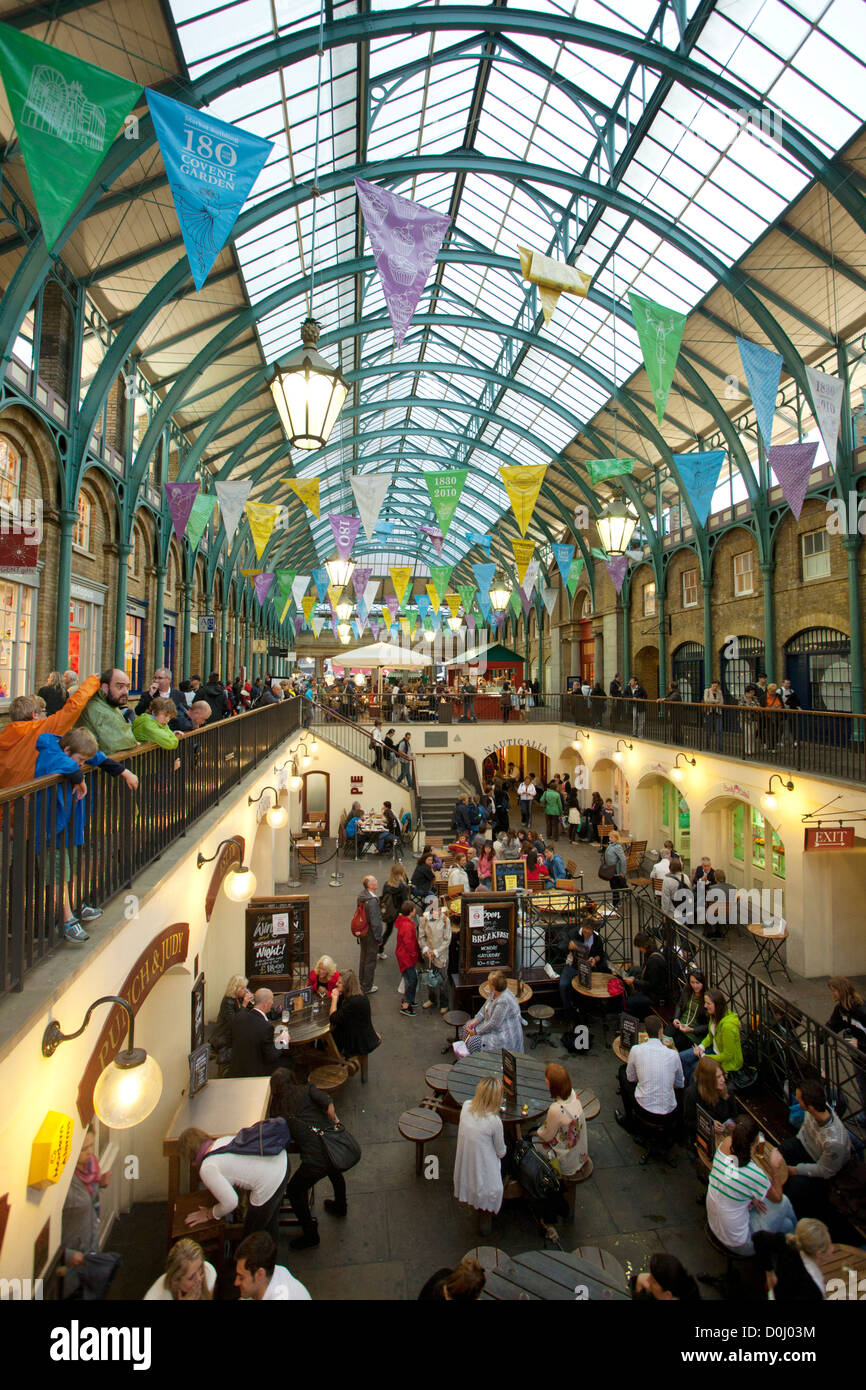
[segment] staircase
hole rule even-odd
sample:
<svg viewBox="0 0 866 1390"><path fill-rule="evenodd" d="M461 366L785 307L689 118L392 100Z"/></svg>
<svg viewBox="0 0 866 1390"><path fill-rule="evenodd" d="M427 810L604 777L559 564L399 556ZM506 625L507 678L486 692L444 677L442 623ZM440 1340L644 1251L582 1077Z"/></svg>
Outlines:
<svg viewBox="0 0 866 1390"><path fill-rule="evenodd" d="M468 789L464 785L454 787L436 786L419 792L425 834L451 838L451 821L456 799Z"/></svg>

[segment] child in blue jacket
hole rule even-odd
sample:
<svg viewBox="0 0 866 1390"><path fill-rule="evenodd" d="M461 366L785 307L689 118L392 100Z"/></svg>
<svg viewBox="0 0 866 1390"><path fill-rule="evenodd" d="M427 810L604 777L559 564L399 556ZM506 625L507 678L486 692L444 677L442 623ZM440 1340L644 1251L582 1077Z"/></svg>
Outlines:
<svg viewBox="0 0 866 1390"><path fill-rule="evenodd" d="M37 740L36 778L59 775L68 779L53 789L56 796L56 874L63 884L63 934L66 939L76 943L86 942L89 938L80 921L92 921L102 915L101 911L83 903L77 915L71 909L71 882L75 869L77 847L83 845L85 816L83 802L87 790L83 765L100 767L110 775L122 777L133 791L137 789L138 779L129 769L99 751L95 736L86 728L74 728L62 735L44 733ZM50 790L37 798L35 821L35 838L49 843L51 831ZM41 831L42 800L45 799L46 825Z"/></svg>

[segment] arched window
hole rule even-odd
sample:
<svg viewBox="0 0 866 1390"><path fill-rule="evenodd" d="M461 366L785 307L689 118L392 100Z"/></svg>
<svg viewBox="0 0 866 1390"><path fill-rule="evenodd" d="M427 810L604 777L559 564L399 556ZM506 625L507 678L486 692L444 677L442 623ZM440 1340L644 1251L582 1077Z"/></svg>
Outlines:
<svg viewBox="0 0 866 1390"><path fill-rule="evenodd" d="M720 652L720 675L725 703L730 704L738 704L748 683L756 683L759 675L764 673L764 642L757 638L742 636L734 637L726 637Z"/></svg>
<svg viewBox="0 0 866 1390"><path fill-rule="evenodd" d="M687 642L680 645L672 654L672 678L678 682L683 702L701 702L704 685L704 645L696 642Z"/></svg>
<svg viewBox="0 0 866 1390"><path fill-rule="evenodd" d="M803 708L833 711L850 711L852 707L851 692L850 638L838 630L827 628L810 628L797 634L784 644L785 678L790 680Z"/></svg>
<svg viewBox="0 0 866 1390"><path fill-rule="evenodd" d="M9 439L0 434L0 502L11 502L17 499L19 494L21 469L21 460L19 454Z"/></svg>
<svg viewBox="0 0 866 1390"><path fill-rule="evenodd" d="M73 544L78 548L89 552L91 548L91 534L92 502L83 489L79 494L77 520L73 532Z"/></svg>

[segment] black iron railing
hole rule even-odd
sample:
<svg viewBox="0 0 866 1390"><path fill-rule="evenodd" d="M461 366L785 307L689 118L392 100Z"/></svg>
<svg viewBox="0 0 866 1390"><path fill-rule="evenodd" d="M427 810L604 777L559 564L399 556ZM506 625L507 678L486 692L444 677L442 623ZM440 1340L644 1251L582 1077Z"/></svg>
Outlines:
<svg viewBox="0 0 866 1390"><path fill-rule="evenodd" d="M176 751L147 744L117 758L139 779L138 790L99 771L87 772L83 812L83 843L76 845L74 804L68 827L57 797L68 793L68 780L62 777L44 778L0 793L0 870L4 887L0 897L0 985L2 992L19 991L28 972L63 941L63 884L70 883L71 909L78 912L84 903L96 909L125 888L131 892L136 876L159 858L161 854L299 727L299 700L293 699L207 726L180 739Z"/></svg>
<svg viewBox="0 0 866 1390"><path fill-rule="evenodd" d="M342 751L368 767L379 770L375 751L372 747L371 725L367 726L348 719L331 707L304 700L303 719L306 726ZM420 801L418 796L417 767L414 755L398 755L396 760L385 762L384 751L381 756L382 772L396 780L401 769L408 768L409 781L407 786L405 775L400 785L406 786L409 793L413 832L421 828Z"/></svg>

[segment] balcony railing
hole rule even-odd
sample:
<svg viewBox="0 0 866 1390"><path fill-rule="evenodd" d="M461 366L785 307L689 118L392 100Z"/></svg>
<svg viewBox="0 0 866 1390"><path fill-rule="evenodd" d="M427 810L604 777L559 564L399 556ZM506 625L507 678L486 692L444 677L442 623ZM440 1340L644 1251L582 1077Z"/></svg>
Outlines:
<svg viewBox="0 0 866 1390"><path fill-rule="evenodd" d="M303 715L305 725L339 749L372 769L376 767L374 751L371 747L371 735L368 728L345 717L333 708L305 700ZM400 761L391 765L390 773L396 778L399 767L408 761L410 781L407 790L409 794L413 833L421 828L420 803L418 796L417 768L415 757L410 755L408 760L401 755ZM383 772L388 775L383 760ZM406 786L405 778L399 785Z"/></svg>
<svg viewBox="0 0 866 1390"><path fill-rule="evenodd" d="M122 779L87 771L83 843L76 846L74 802L68 827L58 830L58 787L66 796L69 782L63 777L44 778L0 793L0 868L4 890L0 896L0 985L2 992L19 991L28 972L62 943L64 882L71 882L72 908L99 907L123 889L132 890L135 878L278 747L292 736L299 726L299 700L292 699L202 728L181 740L176 751L145 745L117 757L139 777L138 791L133 792Z"/></svg>

